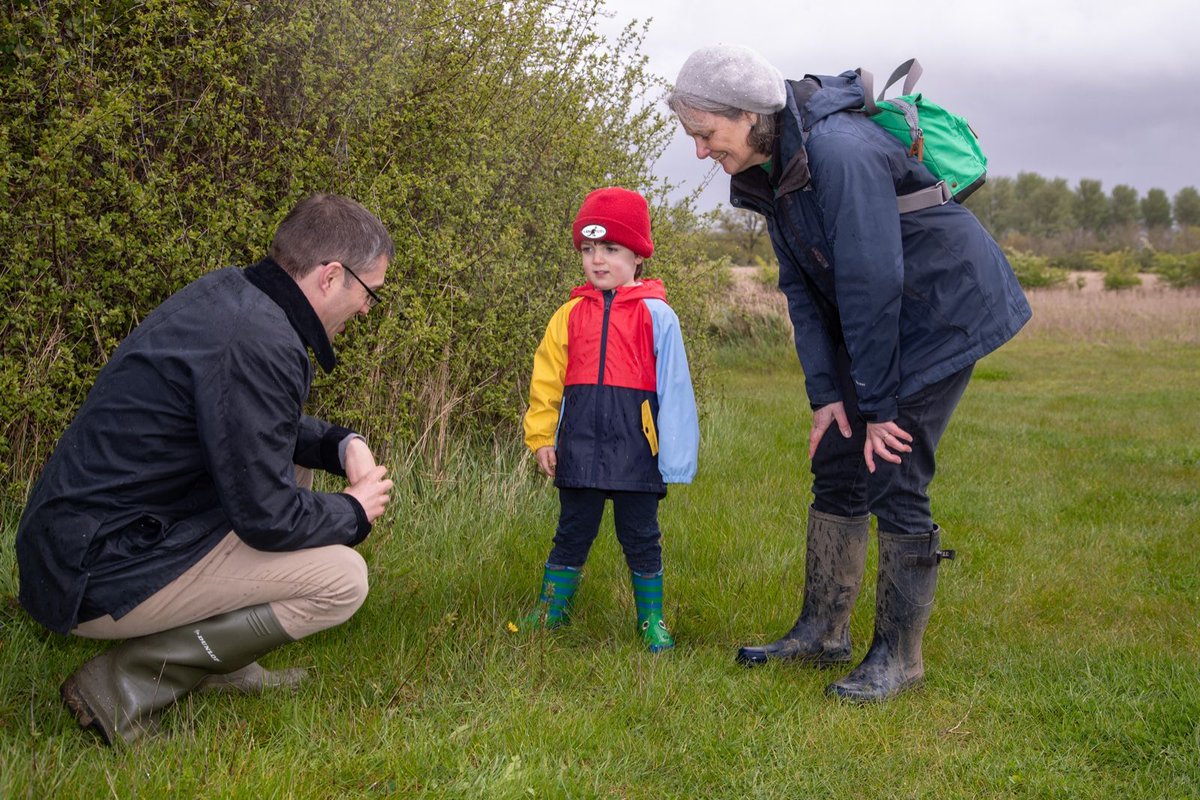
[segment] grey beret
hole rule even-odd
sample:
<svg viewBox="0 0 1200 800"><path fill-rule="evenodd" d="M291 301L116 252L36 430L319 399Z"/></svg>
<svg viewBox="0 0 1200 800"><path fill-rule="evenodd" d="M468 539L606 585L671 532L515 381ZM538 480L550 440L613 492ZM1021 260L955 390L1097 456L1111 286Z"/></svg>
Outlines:
<svg viewBox="0 0 1200 800"><path fill-rule="evenodd" d="M787 100L783 75L757 52L747 47L736 45L716 45L698 49L690 55L679 72L674 88L675 93L695 96L710 101L756 113L774 113L783 108Z"/></svg>

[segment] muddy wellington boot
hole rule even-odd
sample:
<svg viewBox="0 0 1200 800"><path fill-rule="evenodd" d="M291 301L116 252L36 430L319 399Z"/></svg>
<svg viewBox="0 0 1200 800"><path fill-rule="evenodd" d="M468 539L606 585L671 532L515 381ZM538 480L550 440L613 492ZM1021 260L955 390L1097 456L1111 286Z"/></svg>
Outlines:
<svg viewBox="0 0 1200 800"><path fill-rule="evenodd" d="M940 535L937 526L928 534L904 535L880 531L875 624L873 641L863 661L845 677L826 688L828 695L861 702L884 701L923 681L922 639L932 611L939 561L954 558L953 550L939 551Z"/></svg>
<svg viewBox="0 0 1200 800"><path fill-rule="evenodd" d="M630 572L635 602L638 629L647 648L652 654L673 648L675 643L667 628L663 615L663 572L652 574Z"/></svg>
<svg viewBox="0 0 1200 800"><path fill-rule="evenodd" d="M762 665L771 660L794 660L819 665L849 662L851 655L849 628L850 616L860 589L867 555L869 516L845 517L820 512L809 508L802 610L793 628L779 640L760 647L744 647L738 650L737 661L746 666Z"/></svg>
<svg viewBox="0 0 1200 800"><path fill-rule="evenodd" d="M282 629L269 605L264 604L230 612L184 626L125 641L85 663L63 683L60 693L81 727L94 729L110 746L120 741L131 743L155 728L158 713L198 686L206 676L230 674L250 664L267 652L294 640Z"/></svg>
<svg viewBox="0 0 1200 800"><path fill-rule="evenodd" d="M553 629L569 623L573 597L578 587L582 574L580 568L546 564L544 568L542 587L537 605L533 611L520 618L516 624L518 630L545 629Z"/></svg>
<svg viewBox="0 0 1200 800"><path fill-rule="evenodd" d="M308 670L304 668L287 668L279 670L267 670L255 661L247 666L233 672L221 675L217 674L205 676L194 691L205 693L220 693L257 694L276 689L295 689L308 677Z"/></svg>

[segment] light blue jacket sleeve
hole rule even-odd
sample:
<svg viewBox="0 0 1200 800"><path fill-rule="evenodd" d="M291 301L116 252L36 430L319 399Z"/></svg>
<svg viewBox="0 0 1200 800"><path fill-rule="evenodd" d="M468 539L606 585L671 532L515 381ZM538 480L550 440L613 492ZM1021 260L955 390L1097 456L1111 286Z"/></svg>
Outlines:
<svg viewBox="0 0 1200 800"><path fill-rule="evenodd" d="M658 405L657 430L659 448L658 459L659 470L665 483L689 484L695 475L698 463L699 429L696 405L686 354L677 315L663 300L651 299L645 301L651 313L653 323Z"/></svg>

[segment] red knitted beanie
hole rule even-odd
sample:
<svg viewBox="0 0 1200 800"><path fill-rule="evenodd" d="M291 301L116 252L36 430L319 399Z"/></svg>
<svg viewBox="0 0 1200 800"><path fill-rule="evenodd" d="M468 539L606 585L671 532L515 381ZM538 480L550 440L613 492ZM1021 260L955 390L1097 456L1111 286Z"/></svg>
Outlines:
<svg viewBox="0 0 1200 800"><path fill-rule="evenodd" d="M651 225L647 201L639 193L618 187L608 187L593 191L586 196L579 210L572 229L574 246L578 251L585 239L596 241L603 240L625 246L642 258L651 258L654 248L651 236Z"/></svg>

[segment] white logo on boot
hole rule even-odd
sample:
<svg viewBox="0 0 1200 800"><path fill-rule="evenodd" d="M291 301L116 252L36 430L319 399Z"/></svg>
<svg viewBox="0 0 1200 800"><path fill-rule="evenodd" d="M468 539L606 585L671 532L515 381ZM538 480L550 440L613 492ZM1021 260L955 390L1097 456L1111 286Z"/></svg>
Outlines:
<svg viewBox="0 0 1200 800"><path fill-rule="evenodd" d="M198 629L195 629L194 632L205 651L215 662L220 663L221 659L214 653Z"/></svg>

